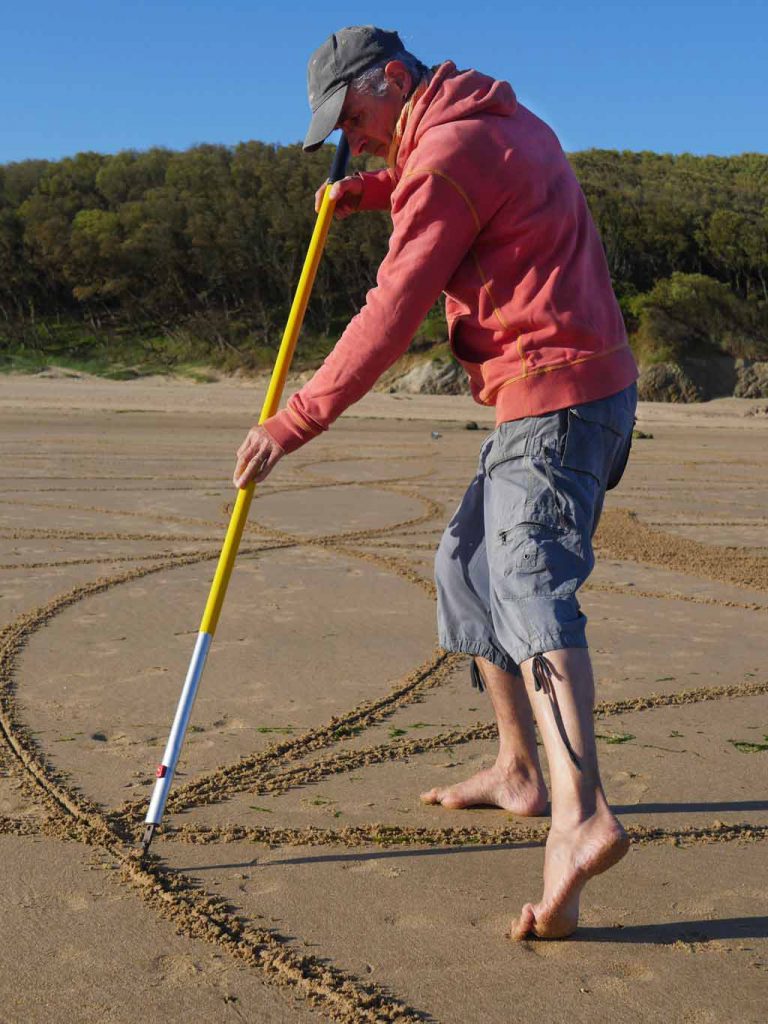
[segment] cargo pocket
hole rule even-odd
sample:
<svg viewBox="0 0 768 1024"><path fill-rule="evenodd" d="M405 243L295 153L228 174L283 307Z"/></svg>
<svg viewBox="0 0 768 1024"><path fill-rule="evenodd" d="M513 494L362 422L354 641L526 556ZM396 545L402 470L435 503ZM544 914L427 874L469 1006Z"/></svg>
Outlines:
<svg viewBox="0 0 768 1024"><path fill-rule="evenodd" d="M498 536L501 552L501 559L504 577L519 573L524 574L541 572L552 564L554 553L562 538L562 530L555 523L529 520L518 523L509 529L500 530Z"/></svg>
<svg viewBox="0 0 768 1024"><path fill-rule="evenodd" d="M504 510L505 514L497 519L496 544L497 567L495 572L499 595L505 599L519 599L556 594L566 581L582 571L576 567L582 563L581 538L570 519L563 515L563 498L554 485L556 478L548 456L543 454L519 460L519 471L525 478L525 497L518 503Z"/></svg>
<svg viewBox="0 0 768 1024"><path fill-rule="evenodd" d="M548 517L535 519L528 513L529 518L498 534L498 567L495 574L497 595L503 600L524 600L530 598L563 598L571 595L591 569L590 557L583 550L582 538L576 529L563 529L559 522Z"/></svg>

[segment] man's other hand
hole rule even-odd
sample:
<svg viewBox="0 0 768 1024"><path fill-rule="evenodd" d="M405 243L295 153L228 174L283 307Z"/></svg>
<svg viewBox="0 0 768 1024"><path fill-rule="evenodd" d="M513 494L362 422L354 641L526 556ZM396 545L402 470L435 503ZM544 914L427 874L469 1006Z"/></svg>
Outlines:
<svg viewBox="0 0 768 1024"><path fill-rule="evenodd" d="M242 490L251 481L258 483L263 481L269 474L275 465L285 453L264 427L257 425L252 427L237 452L237 460L233 478L234 486Z"/></svg>
<svg viewBox="0 0 768 1024"><path fill-rule="evenodd" d="M334 217L341 220L357 211L362 197L363 189L363 182L357 174L342 179L331 186L331 198L336 201ZM319 212L328 183L324 183L317 191L315 195L315 211Z"/></svg>

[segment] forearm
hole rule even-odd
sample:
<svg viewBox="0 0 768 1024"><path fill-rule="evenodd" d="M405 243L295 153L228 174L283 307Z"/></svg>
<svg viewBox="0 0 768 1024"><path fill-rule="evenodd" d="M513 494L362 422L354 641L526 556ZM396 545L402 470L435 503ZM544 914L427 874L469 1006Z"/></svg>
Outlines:
<svg viewBox="0 0 768 1024"><path fill-rule="evenodd" d="M401 186L393 206L393 229L389 251L379 270L376 287L369 292L365 306L351 322L321 368L288 403L288 407L264 423L268 432L286 452L296 449L327 428L347 408L369 391L380 376L406 351L415 332L471 246L478 229L461 194L439 176L426 174Z"/></svg>

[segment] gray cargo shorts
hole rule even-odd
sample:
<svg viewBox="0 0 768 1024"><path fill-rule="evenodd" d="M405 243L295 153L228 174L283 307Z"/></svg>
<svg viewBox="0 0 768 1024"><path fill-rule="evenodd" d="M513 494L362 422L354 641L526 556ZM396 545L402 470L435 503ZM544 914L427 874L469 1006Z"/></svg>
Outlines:
<svg viewBox="0 0 768 1024"><path fill-rule="evenodd" d="M477 473L444 533L435 558L439 642L445 650L481 656L513 674L519 664L540 653L571 647L586 647L586 620L575 594L594 566L592 539L600 517L606 490L618 485L629 457L638 392L634 384L612 396L548 414L502 423L482 446Z"/></svg>

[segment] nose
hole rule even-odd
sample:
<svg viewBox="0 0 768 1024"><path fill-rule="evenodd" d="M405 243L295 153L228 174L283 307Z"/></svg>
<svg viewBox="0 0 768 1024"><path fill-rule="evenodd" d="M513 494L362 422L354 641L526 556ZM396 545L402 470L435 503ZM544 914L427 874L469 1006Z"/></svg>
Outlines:
<svg viewBox="0 0 768 1024"><path fill-rule="evenodd" d="M346 133L352 155L355 156L361 156L365 151L365 147L367 143L366 137L360 133L353 131L348 131Z"/></svg>

